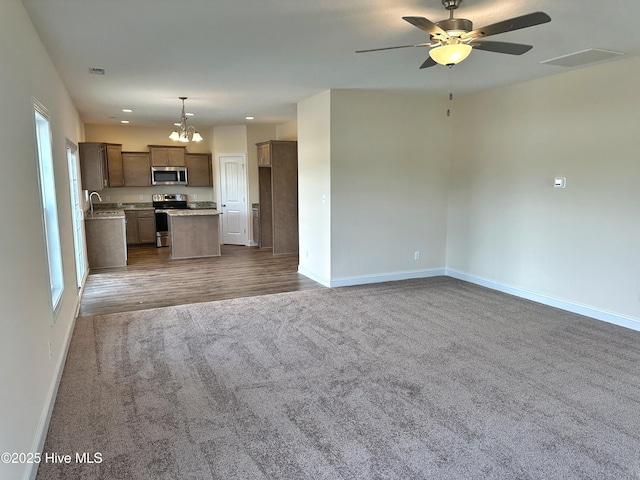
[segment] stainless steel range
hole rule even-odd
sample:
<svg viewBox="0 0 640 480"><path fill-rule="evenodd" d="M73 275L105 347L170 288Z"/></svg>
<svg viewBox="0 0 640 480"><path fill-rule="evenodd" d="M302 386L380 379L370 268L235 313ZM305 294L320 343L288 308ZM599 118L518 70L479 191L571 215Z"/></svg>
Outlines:
<svg viewBox="0 0 640 480"><path fill-rule="evenodd" d="M159 212L158 210L177 209L187 209L187 194L152 194L152 204L155 210L156 222L156 240L157 247L161 247L170 246L170 241L168 225L168 218L166 213Z"/></svg>

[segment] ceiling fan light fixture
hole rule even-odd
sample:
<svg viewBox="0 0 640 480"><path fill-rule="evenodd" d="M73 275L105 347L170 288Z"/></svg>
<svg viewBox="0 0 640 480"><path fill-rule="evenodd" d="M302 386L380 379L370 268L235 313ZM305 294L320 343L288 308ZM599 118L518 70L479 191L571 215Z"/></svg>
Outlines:
<svg viewBox="0 0 640 480"><path fill-rule="evenodd" d="M429 52L430 57L437 63L446 66L460 63L468 57L472 49L471 45L459 43L457 44L443 45L431 49Z"/></svg>

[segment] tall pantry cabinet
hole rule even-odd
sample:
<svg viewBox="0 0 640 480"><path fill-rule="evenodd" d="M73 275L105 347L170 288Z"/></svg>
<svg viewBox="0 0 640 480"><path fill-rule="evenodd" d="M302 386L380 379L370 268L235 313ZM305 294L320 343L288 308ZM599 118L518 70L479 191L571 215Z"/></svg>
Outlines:
<svg viewBox="0 0 640 480"><path fill-rule="evenodd" d="M298 253L298 176L297 141L279 141L273 140L256 144L258 151L259 183L259 222L260 236L259 247L264 248L273 248L273 254Z"/></svg>

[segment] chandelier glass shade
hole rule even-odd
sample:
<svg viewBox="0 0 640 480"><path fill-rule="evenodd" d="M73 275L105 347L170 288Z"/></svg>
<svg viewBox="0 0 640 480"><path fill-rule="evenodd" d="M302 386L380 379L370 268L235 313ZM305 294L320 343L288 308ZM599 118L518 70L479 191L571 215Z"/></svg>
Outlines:
<svg viewBox="0 0 640 480"><path fill-rule="evenodd" d="M187 126L184 102L188 97L178 97L182 102L182 107L180 123L176 124L177 128L173 131L169 137L172 140L187 143L191 141L198 142L202 141L203 137L197 132L194 126Z"/></svg>
<svg viewBox="0 0 640 480"><path fill-rule="evenodd" d="M451 44L439 46L431 49L429 52L430 57L439 64L444 65L453 65L462 62L470 54L472 47L467 44L459 43L457 44Z"/></svg>

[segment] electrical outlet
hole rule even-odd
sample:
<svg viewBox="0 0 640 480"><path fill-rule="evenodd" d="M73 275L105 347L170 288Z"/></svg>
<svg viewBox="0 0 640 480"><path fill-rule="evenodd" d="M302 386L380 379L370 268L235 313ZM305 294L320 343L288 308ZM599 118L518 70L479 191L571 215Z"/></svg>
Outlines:
<svg viewBox="0 0 640 480"><path fill-rule="evenodd" d="M307 258L309 258L309 253L307 249L305 252L305 258L309 259Z"/></svg>
<svg viewBox="0 0 640 480"><path fill-rule="evenodd" d="M143 200L144 198L144 196L143 195L139 195L139 200Z"/></svg>
<svg viewBox="0 0 640 480"><path fill-rule="evenodd" d="M420 258L420 253L419 251L415 251L414 254L414 260L419 260Z"/></svg>
<svg viewBox="0 0 640 480"><path fill-rule="evenodd" d="M192 196L193 200L197 200L197 194L193 194Z"/></svg>
<svg viewBox="0 0 640 480"><path fill-rule="evenodd" d="M105 198L106 201L110 201L110 197L108 194Z"/></svg>

